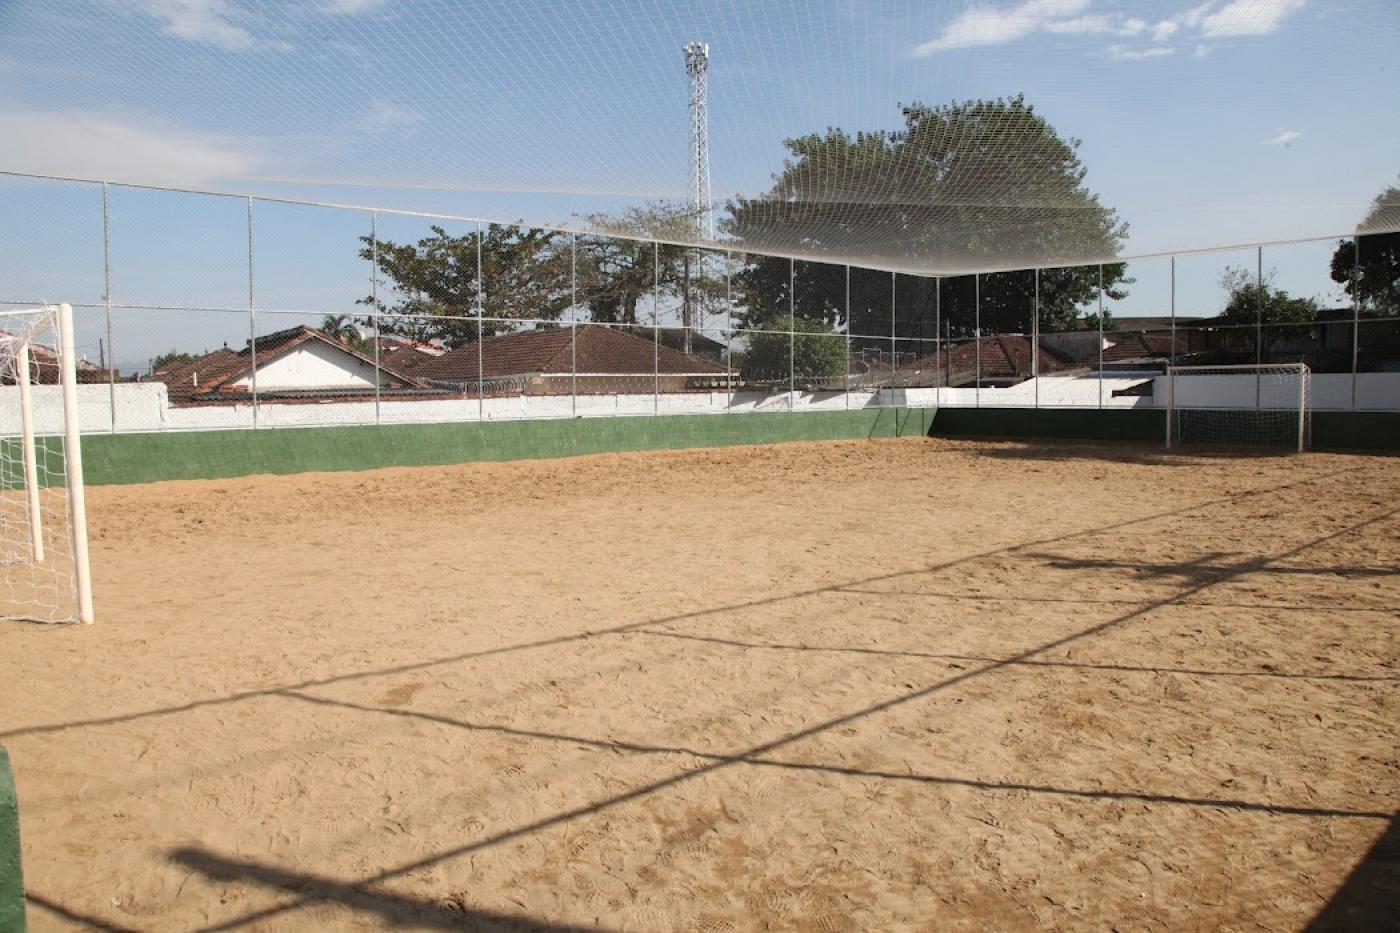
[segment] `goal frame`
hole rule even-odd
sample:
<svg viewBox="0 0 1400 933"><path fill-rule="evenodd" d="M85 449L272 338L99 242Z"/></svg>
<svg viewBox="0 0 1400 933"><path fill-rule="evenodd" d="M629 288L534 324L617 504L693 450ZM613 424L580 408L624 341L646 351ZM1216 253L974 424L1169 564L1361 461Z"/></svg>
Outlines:
<svg viewBox="0 0 1400 933"><path fill-rule="evenodd" d="M94 621L78 402L74 324L71 304L63 304L0 311L0 330L7 319L44 313L53 315L61 383L64 465L78 623L90 626ZM40 564L45 560L37 451L33 414L33 398L29 360L33 333L10 336L15 356L15 378L21 413L21 440L26 506L30 536L30 559Z"/></svg>
<svg viewBox="0 0 1400 933"><path fill-rule="evenodd" d="M1174 443L1174 417L1178 410L1175 400L1175 379L1178 374L1234 373L1253 373L1260 377L1267 371L1275 372L1293 370L1297 375L1298 387L1297 412L1296 453L1305 451L1308 408L1308 387L1311 371L1305 362L1292 363L1242 364L1168 366L1166 373L1165 442L1167 450L1180 446L1179 441ZM1261 410L1256 403L1255 409L1236 409L1257 411ZM1223 406L1220 410L1231 410Z"/></svg>

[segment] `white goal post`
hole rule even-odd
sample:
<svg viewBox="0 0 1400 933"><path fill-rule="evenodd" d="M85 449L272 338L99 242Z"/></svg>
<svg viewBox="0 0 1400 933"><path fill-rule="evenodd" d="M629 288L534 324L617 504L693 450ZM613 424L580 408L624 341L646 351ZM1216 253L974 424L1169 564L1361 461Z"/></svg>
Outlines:
<svg viewBox="0 0 1400 933"><path fill-rule="evenodd" d="M0 618L45 622L93 623L93 611L77 395L77 369L72 308L65 304L0 311Z"/></svg>
<svg viewBox="0 0 1400 933"><path fill-rule="evenodd" d="M1311 442L1310 368L1304 363L1299 363L1169 366L1165 377L1166 447L1173 448L1196 444L1243 447L1279 447L1303 452Z"/></svg>

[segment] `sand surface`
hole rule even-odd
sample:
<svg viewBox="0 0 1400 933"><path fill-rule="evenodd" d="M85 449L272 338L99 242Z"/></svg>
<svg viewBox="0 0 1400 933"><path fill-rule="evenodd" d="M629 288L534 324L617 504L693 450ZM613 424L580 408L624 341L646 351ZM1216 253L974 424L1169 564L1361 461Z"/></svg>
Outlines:
<svg viewBox="0 0 1400 933"><path fill-rule="evenodd" d="M356 929L373 927L680 930L1048 929L1292 930L1357 907L1355 872L1400 807L1400 459L1334 455L1250 458L1171 456L1145 449L901 439L98 488L90 490L98 625L88 628L0 622L0 736L16 768L32 929ZM1396 881L1394 854L1368 868L1372 891Z"/></svg>

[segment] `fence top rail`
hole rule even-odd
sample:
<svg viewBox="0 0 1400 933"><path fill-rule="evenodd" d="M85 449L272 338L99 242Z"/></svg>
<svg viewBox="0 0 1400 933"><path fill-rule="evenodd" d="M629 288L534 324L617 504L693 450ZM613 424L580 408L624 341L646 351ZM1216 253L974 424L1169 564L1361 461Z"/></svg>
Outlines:
<svg viewBox="0 0 1400 933"><path fill-rule="evenodd" d="M1233 371L1290 370L1301 372L1308 372L1309 368L1306 363L1296 362L1294 363L1269 363L1239 364L1168 366L1168 373L1185 373L1226 370Z"/></svg>

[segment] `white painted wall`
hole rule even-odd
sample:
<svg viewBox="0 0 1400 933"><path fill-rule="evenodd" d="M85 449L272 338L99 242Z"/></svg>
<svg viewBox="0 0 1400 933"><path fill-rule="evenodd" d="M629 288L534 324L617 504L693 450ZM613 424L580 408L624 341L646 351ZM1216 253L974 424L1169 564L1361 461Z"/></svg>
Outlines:
<svg viewBox="0 0 1400 933"><path fill-rule="evenodd" d="M1051 376L1003 389L923 388L852 391L849 398L843 393L736 392L732 398L724 391L662 394L658 399L650 393L579 396L576 403L568 396L514 396L484 399L380 400L380 423L413 423L582 417L663 414L714 414L796 410L827 411L895 406L1000 407L1099 407L1099 382L1092 376ZM107 385L82 385L77 388L83 432L104 434L113 430L113 401L118 433L253 428L253 412L251 404L171 407L164 383L119 383L111 395ZM291 404L277 403L259 405L257 425L273 427L375 423L375 404L370 400ZM1400 411L1400 373L1359 373L1354 387L1357 409ZM1314 410L1352 409L1353 380L1351 374L1313 374L1310 387ZM1155 376L1114 374L1103 381L1104 407L1162 407L1165 377L1156 375L1153 396L1113 398L1113 389L1130 387ZM61 390L58 386L33 386L37 432L49 434L61 433ZM0 436L19 433L18 388L0 385ZM1216 385L1217 395L1253 407L1254 378L1247 375L1207 378L1233 380Z"/></svg>
<svg viewBox="0 0 1400 933"><path fill-rule="evenodd" d="M259 389L358 388L373 388L377 381L381 386L391 381L381 373L377 373L372 365L321 341L312 339L304 342L282 356L258 365L256 378ZM243 389L251 388L251 378L231 384Z"/></svg>

